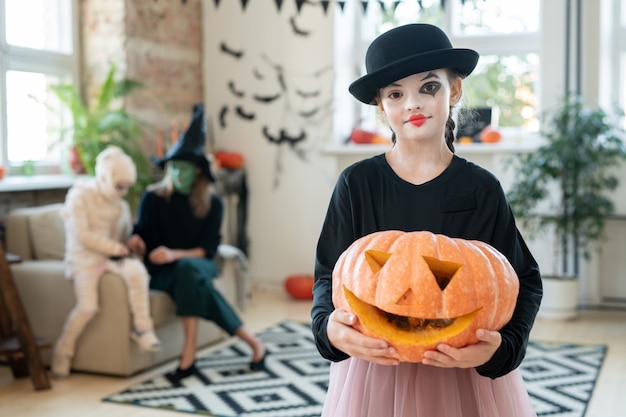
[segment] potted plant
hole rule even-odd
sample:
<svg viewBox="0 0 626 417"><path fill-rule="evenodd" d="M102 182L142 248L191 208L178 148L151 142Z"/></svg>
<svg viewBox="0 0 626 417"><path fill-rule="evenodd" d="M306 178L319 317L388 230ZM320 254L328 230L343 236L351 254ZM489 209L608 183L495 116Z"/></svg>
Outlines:
<svg viewBox="0 0 626 417"><path fill-rule="evenodd" d="M578 280L581 258L589 258L592 245L602 239L606 217L614 212L614 206L607 193L617 187L619 180L614 170L626 157L626 149L622 140L623 130L609 120L609 116L601 109L588 109L579 95L567 94L547 117L543 135L545 143L533 152L517 155L515 163L516 175L508 196L512 211L523 227L532 237L539 231L548 229L554 233L555 260L552 274L544 275L544 297L540 314L545 317L570 318L577 314L578 300ZM566 304L562 305L550 293L553 284L570 286L569 290L561 288L556 289L558 295L572 292L573 300L561 300Z"/></svg>
<svg viewBox="0 0 626 417"><path fill-rule="evenodd" d="M138 82L127 78L116 79L116 66L111 64L105 79L98 89L92 102L83 99L77 88L74 84L59 84L51 86L51 90L68 109L72 116L73 122L69 129L62 132L61 142L65 144L64 138L66 134L71 134L71 147L69 151L70 164L75 173L95 174L95 160L97 155L109 145L116 145L125 151L135 162L137 169L137 182L129 192L128 199L132 207L135 207L139 196L151 179L151 166L149 161L142 151L140 145L141 132L137 121L124 109L123 98L142 85Z"/></svg>

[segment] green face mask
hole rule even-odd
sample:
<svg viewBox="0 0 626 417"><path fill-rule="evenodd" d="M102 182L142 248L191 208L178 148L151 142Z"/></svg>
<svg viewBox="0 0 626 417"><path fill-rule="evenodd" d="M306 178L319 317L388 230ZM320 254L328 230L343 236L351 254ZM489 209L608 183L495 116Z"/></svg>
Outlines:
<svg viewBox="0 0 626 417"><path fill-rule="evenodd" d="M171 160L167 167L167 171L173 183L174 188L179 192L183 194L189 194L196 176L196 166L192 162L180 160Z"/></svg>

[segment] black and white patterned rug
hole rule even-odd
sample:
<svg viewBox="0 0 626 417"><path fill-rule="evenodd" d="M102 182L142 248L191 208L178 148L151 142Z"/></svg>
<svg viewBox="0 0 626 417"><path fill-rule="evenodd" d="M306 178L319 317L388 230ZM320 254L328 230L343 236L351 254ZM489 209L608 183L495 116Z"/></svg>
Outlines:
<svg viewBox="0 0 626 417"><path fill-rule="evenodd" d="M204 356L198 358L196 363L202 374L187 378L179 382L171 380L165 375L151 379L104 398L103 401L164 409L218 417L318 417L321 413L328 382L329 362L320 357L314 345L310 324L291 321L285 321L258 333L269 353L266 359L267 370L262 372L251 372L247 370L250 359L249 350L245 344L236 338L217 347ZM520 368L535 408L539 417L583 417L606 352L606 345L580 345L531 341L526 358Z"/></svg>

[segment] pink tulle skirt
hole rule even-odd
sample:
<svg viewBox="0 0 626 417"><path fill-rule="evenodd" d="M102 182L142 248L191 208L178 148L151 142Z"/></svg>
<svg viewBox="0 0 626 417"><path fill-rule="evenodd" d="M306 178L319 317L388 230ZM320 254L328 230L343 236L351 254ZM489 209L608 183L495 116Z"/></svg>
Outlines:
<svg viewBox="0 0 626 417"><path fill-rule="evenodd" d="M473 369L441 368L414 363L402 363L397 366L385 366L354 358L331 364L329 386L322 417L536 417L527 391L524 385L520 372L516 370L496 380L481 376Z"/></svg>

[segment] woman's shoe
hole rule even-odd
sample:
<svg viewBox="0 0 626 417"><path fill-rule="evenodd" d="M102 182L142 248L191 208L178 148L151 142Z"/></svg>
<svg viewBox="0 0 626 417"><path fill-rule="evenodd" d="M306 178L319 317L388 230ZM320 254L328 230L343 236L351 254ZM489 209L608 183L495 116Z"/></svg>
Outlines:
<svg viewBox="0 0 626 417"><path fill-rule="evenodd" d="M191 366L185 369L181 369L179 366L175 371L169 373L168 376L173 379L176 380L180 380L188 377L194 374L199 372L197 366L196 368L195 361L194 361Z"/></svg>
<svg viewBox="0 0 626 417"><path fill-rule="evenodd" d="M267 351L261 358L261 359L255 362L254 361L250 363L249 367L251 371L262 371L266 369L265 364L265 360L267 356Z"/></svg>

